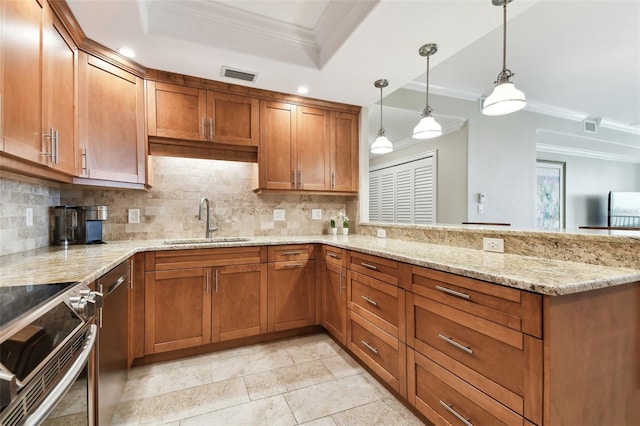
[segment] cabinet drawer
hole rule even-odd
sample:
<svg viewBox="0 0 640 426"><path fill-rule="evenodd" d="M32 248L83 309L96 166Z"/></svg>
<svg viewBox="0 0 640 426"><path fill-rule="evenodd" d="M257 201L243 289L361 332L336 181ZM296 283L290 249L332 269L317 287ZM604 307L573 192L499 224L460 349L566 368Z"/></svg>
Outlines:
<svg viewBox="0 0 640 426"><path fill-rule="evenodd" d="M172 250L152 252L146 253L145 262L145 271L157 271L181 269L199 267L220 266L237 264L258 263L266 261L266 247L257 247L252 247L217 248L203 249L194 249Z"/></svg>
<svg viewBox="0 0 640 426"><path fill-rule="evenodd" d="M406 340L405 291L398 287L356 272L351 271L349 275L348 296L350 309L394 337L404 342Z"/></svg>
<svg viewBox="0 0 640 426"><path fill-rule="evenodd" d="M365 254L356 252L351 252L350 257L350 264L349 268L354 271L364 274L397 286L398 285L399 263L396 261Z"/></svg>
<svg viewBox="0 0 640 426"><path fill-rule="evenodd" d="M536 338L417 295L409 294L407 298L408 344L416 350L451 371L464 380L519 414L534 419L539 419L541 414L540 399L536 397L542 392L542 341Z"/></svg>
<svg viewBox="0 0 640 426"><path fill-rule="evenodd" d="M346 266L346 253L344 249L337 248L329 246L323 246L323 256L326 262L333 264L337 266Z"/></svg>
<svg viewBox="0 0 640 426"><path fill-rule="evenodd" d="M413 266L411 270L411 291L415 294L423 296L446 305L452 306L460 310L522 332L542 338L542 299L541 295L531 293L474 279L421 267Z"/></svg>
<svg viewBox="0 0 640 426"><path fill-rule="evenodd" d="M309 259L314 259L314 245L310 244L304 244L302 245L294 245L272 246L268 247L268 262L291 261Z"/></svg>
<svg viewBox="0 0 640 426"><path fill-rule="evenodd" d="M435 424L470 425L517 425L521 426L525 423L522 417L467 383L429 359L409 348L407 352L408 358L408 401Z"/></svg>
<svg viewBox="0 0 640 426"><path fill-rule="evenodd" d="M364 362L381 378L402 395L406 397L406 345L378 328L354 312L350 312L348 330L348 348L360 359Z"/></svg>

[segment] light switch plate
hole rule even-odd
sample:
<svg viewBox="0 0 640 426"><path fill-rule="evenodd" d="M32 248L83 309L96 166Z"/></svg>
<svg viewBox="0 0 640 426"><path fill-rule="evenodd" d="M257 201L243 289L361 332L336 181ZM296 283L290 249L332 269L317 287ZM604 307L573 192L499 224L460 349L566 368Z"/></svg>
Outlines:
<svg viewBox="0 0 640 426"><path fill-rule="evenodd" d="M285 209L274 209L273 212L273 220L276 221L284 221L285 219Z"/></svg>
<svg viewBox="0 0 640 426"><path fill-rule="evenodd" d="M26 209L25 216L26 226L28 227L32 227L33 225L33 208L29 207L27 208Z"/></svg>
<svg viewBox="0 0 640 426"><path fill-rule="evenodd" d="M128 209L128 223L133 224L141 223L140 222L140 210L138 209Z"/></svg>
<svg viewBox="0 0 640 426"><path fill-rule="evenodd" d="M379 238L386 238L386 231L387 230L380 228L376 230L376 236Z"/></svg>
<svg viewBox="0 0 640 426"><path fill-rule="evenodd" d="M322 218L322 209L312 209L312 220L321 220Z"/></svg>

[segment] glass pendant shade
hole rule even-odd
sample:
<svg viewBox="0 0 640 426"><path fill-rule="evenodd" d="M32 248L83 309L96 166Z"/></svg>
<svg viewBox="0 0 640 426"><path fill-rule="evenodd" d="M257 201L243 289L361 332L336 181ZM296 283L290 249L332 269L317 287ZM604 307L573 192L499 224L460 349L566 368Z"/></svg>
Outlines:
<svg viewBox="0 0 640 426"><path fill-rule="evenodd" d="M496 85L491 94L487 97L483 103L482 113L485 115L494 116L504 115L521 110L526 106L526 100L523 92L515 88L514 84L508 81Z"/></svg>
<svg viewBox="0 0 640 426"><path fill-rule="evenodd" d="M419 122L415 127L413 131L413 138L418 139L429 139L438 137L442 135L442 129L440 124L430 115L426 115L421 118Z"/></svg>
<svg viewBox="0 0 640 426"><path fill-rule="evenodd" d="M370 152L374 154L384 154L389 153L393 151L393 146L390 140L386 137L384 133L381 129L377 137L374 141L370 148Z"/></svg>

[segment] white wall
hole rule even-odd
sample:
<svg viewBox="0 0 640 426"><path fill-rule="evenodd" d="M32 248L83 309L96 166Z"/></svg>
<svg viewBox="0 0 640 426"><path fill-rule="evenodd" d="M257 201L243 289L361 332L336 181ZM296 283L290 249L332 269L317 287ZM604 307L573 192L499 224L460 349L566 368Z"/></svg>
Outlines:
<svg viewBox="0 0 640 426"><path fill-rule="evenodd" d="M580 226L607 226L608 191L640 191L640 164L612 161L568 155L538 152L538 159L565 162L566 166L565 196L566 200L566 229L576 229Z"/></svg>
<svg viewBox="0 0 640 426"><path fill-rule="evenodd" d="M461 130L446 134L441 137L434 139L419 141L405 148L396 150L391 153L369 159L369 167L396 161L430 151L437 151L437 215L436 219L438 223L444 223L459 224L467 219L467 147L468 133L466 124Z"/></svg>

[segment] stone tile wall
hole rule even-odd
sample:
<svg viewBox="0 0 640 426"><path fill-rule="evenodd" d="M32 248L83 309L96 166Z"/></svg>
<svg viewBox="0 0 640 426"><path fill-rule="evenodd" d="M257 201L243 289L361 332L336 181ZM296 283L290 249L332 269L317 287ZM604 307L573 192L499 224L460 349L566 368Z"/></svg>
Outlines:
<svg viewBox="0 0 640 426"><path fill-rule="evenodd" d="M327 233L329 217L345 210L350 217L356 218L357 197L288 194L255 194L252 190L252 176L254 164L248 163L151 156L150 160L153 174L151 191L112 189L66 185L61 185L61 202L70 205L108 205L109 217L103 227L104 240L196 238L205 237L205 222L198 220L199 201L203 197L208 197L212 207L212 215L218 219L218 230L213 236L258 236L303 235ZM128 210L132 208L140 209L140 224L128 224ZM273 209L285 209L286 221L273 221ZM322 208L323 220L311 220L312 208Z"/></svg>
<svg viewBox="0 0 640 426"><path fill-rule="evenodd" d="M50 227L50 218L52 214L51 206L60 205L60 188L58 184L6 172L0 170L0 255L4 255L49 245L51 236L49 231ZM26 208L33 208L33 226L26 227Z"/></svg>

